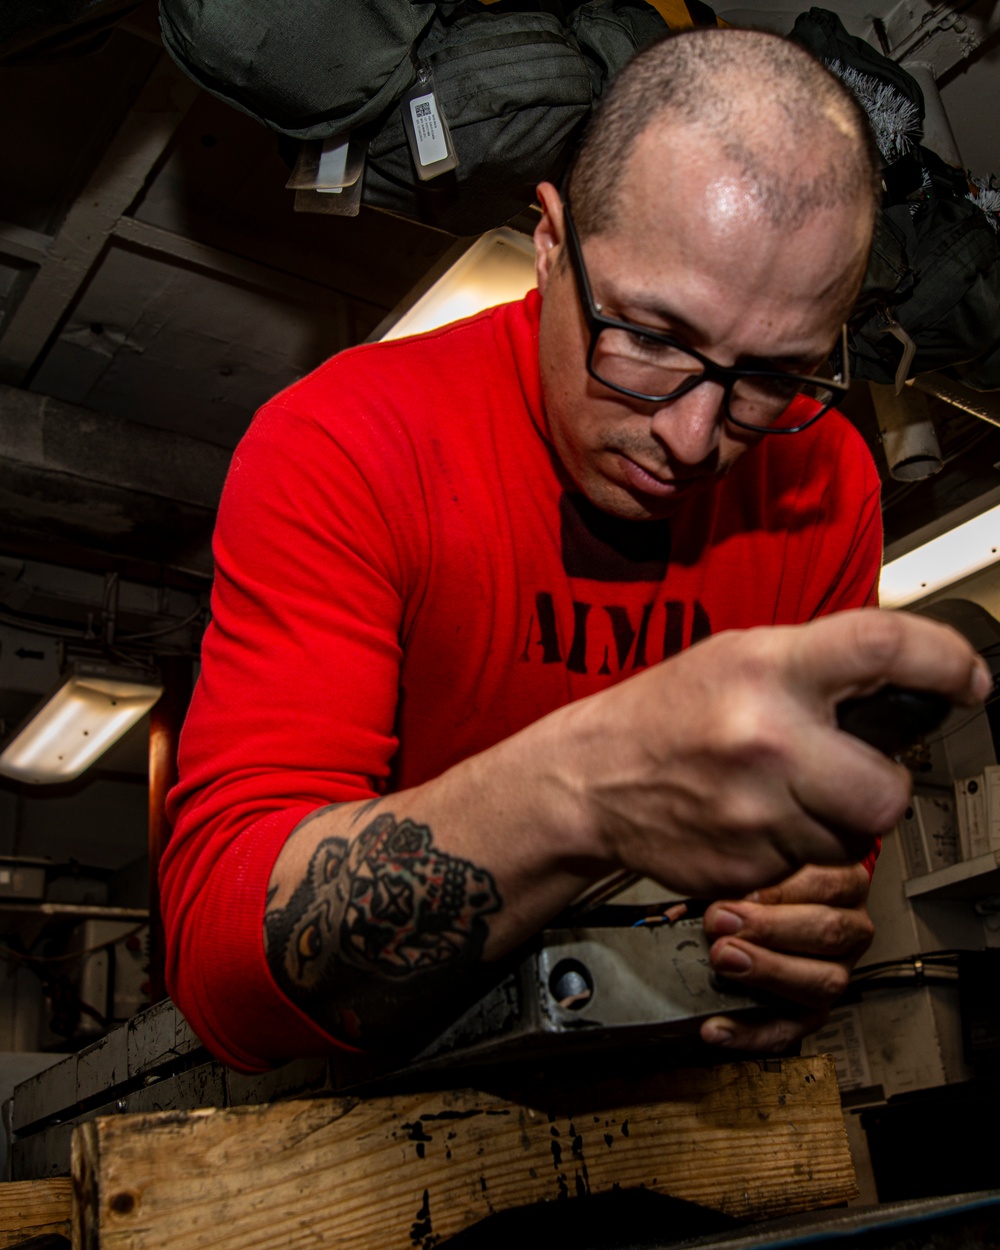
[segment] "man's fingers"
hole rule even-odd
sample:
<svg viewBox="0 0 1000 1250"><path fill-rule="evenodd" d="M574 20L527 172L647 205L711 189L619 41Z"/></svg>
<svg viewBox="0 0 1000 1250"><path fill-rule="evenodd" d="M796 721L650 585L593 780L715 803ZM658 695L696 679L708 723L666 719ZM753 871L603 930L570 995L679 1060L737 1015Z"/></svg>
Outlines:
<svg viewBox="0 0 1000 1250"><path fill-rule="evenodd" d="M710 948L710 962L716 973L739 984L770 993L802 1006L815 1008L828 1007L847 990L853 959L848 956L842 959L829 959L778 952L751 942L722 938Z"/></svg>
<svg viewBox="0 0 1000 1250"><path fill-rule="evenodd" d="M757 891L748 901L769 905L799 903L819 903L839 907L855 907L867 901L870 885L869 873L864 865L857 863L843 866L827 866L807 865L780 883Z"/></svg>
<svg viewBox="0 0 1000 1250"><path fill-rule="evenodd" d="M911 777L906 769L855 737L815 723L801 725L795 748L797 762L791 784L792 792L803 810L836 834L884 834L896 824L909 802L911 787ZM846 844L856 859L863 858L871 844L861 845L856 836ZM824 856L823 862L837 862L832 856ZM850 785L845 787L844 778L850 778Z"/></svg>
<svg viewBox="0 0 1000 1250"><path fill-rule="evenodd" d="M827 1016L825 1011L807 1013L797 1017L780 1017L743 1014L738 1017L714 1016L702 1023L700 1036L707 1043L738 1051L775 1054L783 1052L806 1036L822 1026Z"/></svg>
<svg viewBox="0 0 1000 1250"><path fill-rule="evenodd" d="M799 630L790 659L790 672L803 689L816 690L835 701L872 690L886 683L940 692L958 704L969 705L984 701L993 686L990 670L967 641L949 626L907 612L866 609L829 615Z"/></svg>
<svg viewBox="0 0 1000 1250"><path fill-rule="evenodd" d="M713 904L706 913L704 923L706 933L715 940L729 939L740 944L754 944L775 950L822 959L857 958L870 944L875 929L865 909L837 907L818 904L786 904L779 907L741 902L733 904Z"/></svg>

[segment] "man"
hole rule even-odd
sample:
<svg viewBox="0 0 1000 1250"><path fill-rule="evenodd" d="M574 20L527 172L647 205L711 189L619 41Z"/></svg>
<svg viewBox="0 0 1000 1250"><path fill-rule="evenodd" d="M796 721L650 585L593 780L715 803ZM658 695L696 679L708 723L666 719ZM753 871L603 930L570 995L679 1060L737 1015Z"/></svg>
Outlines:
<svg viewBox="0 0 1000 1250"><path fill-rule="evenodd" d="M873 604L880 556L878 478L858 434L829 407L836 390L815 376L835 347L864 273L877 199L877 163L854 101L815 62L785 41L759 33L698 31L649 48L621 75L584 143L564 199L544 183L536 238L539 294L428 336L345 352L265 406L236 454L219 517L214 618L185 735L163 884L171 992L208 1046L245 1069L343 1046L394 1046L441 1022L479 967L512 951L597 879L625 867L685 893L717 900L705 915L716 969L787 997L790 1007L762 1025L718 1016L702 1028L708 1042L781 1049L819 1021L870 938L865 858L908 801L906 771L835 727L835 704L890 682L937 690L964 704L983 698L990 679L968 645L941 625L900 614L842 611Z"/></svg>

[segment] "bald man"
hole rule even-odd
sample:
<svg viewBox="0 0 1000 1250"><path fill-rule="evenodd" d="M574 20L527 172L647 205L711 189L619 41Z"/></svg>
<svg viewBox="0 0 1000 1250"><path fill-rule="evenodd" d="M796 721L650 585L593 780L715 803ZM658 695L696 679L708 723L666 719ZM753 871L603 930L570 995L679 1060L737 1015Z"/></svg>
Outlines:
<svg viewBox="0 0 1000 1250"><path fill-rule="evenodd" d="M162 869L171 992L205 1042L227 1062L248 1069L340 1048L400 1048L445 1022L480 965L505 957L596 881L623 868L712 903L705 916L714 968L789 1001L767 1021L708 1020L704 1040L733 1048L782 1049L822 1020L872 936L865 905L872 847L906 807L906 770L836 728L836 703L891 682L939 691L960 704L982 699L990 681L976 655L954 633L925 619L874 610L881 547L878 477L860 437L833 409L846 386L838 343L865 269L878 195L878 162L862 115L843 88L801 49L759 32L705 31L674 37L642 53L619 77L585 138L563 196L548 182L538 187L537 289L524 300L418 338L346 351L264 407L237 451L219 515L214 609L170 808L176 829Z"/></svg>

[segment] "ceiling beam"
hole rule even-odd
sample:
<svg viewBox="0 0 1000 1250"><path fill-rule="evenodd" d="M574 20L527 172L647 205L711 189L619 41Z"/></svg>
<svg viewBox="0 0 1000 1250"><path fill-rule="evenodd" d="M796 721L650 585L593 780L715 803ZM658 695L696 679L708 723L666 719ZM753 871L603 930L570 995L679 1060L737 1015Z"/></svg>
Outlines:
<svg viewBox="0 0 1000 1250"><path fill-rule="evenodd" d="M156 161L161 156L198 93L198 88L163 54L54 238L24 297L0 331L0 381L19 385L26 379L82 287L122 216L142 189Z"/></svg>
<svg viewBox="0 0 1000 1250"><path fill-rule="evenodd" d="M149 427L16 388L0 385L0 545L7 553L90 567L89 553L101 553L133 568L140 581L164 567L199 577L211 576L209 541L219 498L231 455L228 450L194 438Z"/></svg>
<svg viewBox="0 0 1000 1250"><path fill-rule="evenodd" d="M52 242L52 237L41 232L33 230L8 222L0 222L0 257L9 258L40 265L47 258Z"/></svg>
<svg viewBox="0 0 1000 1250"><path fill-rule="evenodd" d="M207 509L215 510L231 455L227 449L189 436L154 428L0 383L0 459L17 462L20 466L56 472Z"/></svg>
<svg viewBox="0 0 1000 1250"><path fill-rule="evenodd" d="M281 299L310 308L321 307L326 313L335 312L338 316L338 346L347 346L352 340L353 327L349 322L349 306L355 305L370 317L382 311L381 306L357 296L353 296L251 259L197 241L132 217L122 217L111 232L115 241L140 251L167 257L208 275L264 291Z"/></svg>

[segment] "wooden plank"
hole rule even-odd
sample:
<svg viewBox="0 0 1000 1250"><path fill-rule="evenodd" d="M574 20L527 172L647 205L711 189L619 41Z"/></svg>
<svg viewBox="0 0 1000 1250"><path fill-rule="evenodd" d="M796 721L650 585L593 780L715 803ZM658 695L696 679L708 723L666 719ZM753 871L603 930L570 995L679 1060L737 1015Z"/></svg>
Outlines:
<svg viewBox="0 0 1000 1250"><path fill-rule="evenodd" d="M761 1219L838 1203L855 1196L856 1190L832 1059L819 1056L667 1073L639 1082L618 1081L509 1099L481 1091L459 1090L362 1099L339 1097L252 1107L102 1118L78 1127L73 1140L74 1228L76 1250L224 1250L327 1246L342 1250L424 1250L495 1212L525 1204L641 1187L736 1217Z"/></svg>
<svg viewBox="0 0 1000 1250"><path fill-rule="evenodd" d="M120 128L57 232L22 301L0 331L0 378L15 386L23 383L91 272L119 219L138 194L197 95L198 88L163 54Z"/></svg>
<svg viewBox="0 0 1000 1250"><path fill-rule="evenodd" d="M68 1178L0 1183L0 1250L6 1250L32 1238L57 1237L69 1238L70 1230L72 1184Z"/></svg>

